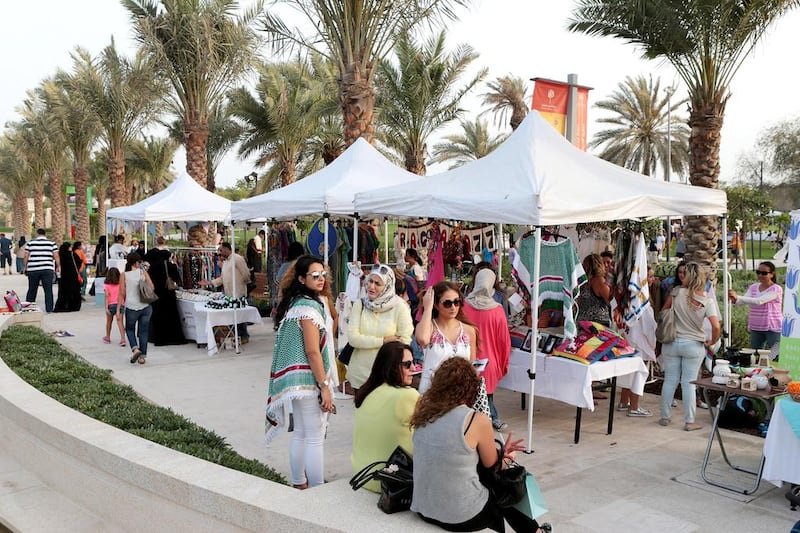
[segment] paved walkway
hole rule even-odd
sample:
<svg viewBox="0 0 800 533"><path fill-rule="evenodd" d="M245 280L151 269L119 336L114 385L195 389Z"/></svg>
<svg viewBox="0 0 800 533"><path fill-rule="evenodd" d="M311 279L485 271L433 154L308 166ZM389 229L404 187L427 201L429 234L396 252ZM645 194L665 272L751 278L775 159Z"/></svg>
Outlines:
<svg viewBox="0 0 800 533"><path fill-rule="evenodd" d="M575 408L556 401L536 399L533 454L520 456L520 462L536 474L551 510L544 519L553 523L557 532L646 532L739 531L788 532L800 514L791 512L781 490L765 483L755 496L741 496L709 486L700 480L699 467L708 437L708 429L686 434L679 423L662 429L657 423L657 417L641 419L617 416L613 435L606 435L606 402L593 412L584 412L581 442L577 446L572 442ZM263 446L263 426L267 381L274 336L270 322L250 328L251 341L238 356L229 350L211 358L193 344L171 347L150 347L147 365L129 364L129 349L101 343L104 325L103 310L90 299L80 312L45 316L45 331L68 330L75 336L58 339L64 345L97 366L110 369L117 380L129 384L151 401L171 408L223 436L240 454L264 461L283 473L288 473L288 436L279 437L269 453ZM353 413L352 401L337 400L338 414L332 418L326 443L326 478L330 481L349 477ZM519 395L500 390L495 396L499 410L516 436L526 435L526 415L519 407ZM724 431L729 452L742 457L742 463L756 465L764 442L760 438ZM0 289L12 288L24 296L27 285L23 275L0 276ZM659 397L647 394L642 403L657 412ZM698 411L698 421L709 427L708 412ZM720 458L712 464L721 473ZM675 419L680 420L680 407L676 408ZM38 302L43 305L41 290Z"/></svg>

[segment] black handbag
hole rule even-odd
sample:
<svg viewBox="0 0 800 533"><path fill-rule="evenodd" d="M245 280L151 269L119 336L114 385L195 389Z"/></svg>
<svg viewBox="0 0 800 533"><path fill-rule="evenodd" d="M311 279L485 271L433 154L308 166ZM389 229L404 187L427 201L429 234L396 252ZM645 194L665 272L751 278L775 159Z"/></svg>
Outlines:
<svg viewBox="0 0 800 533"><path fill-rule="evenodd" d="M478 461L478 472L480 481L489 491L492 497L499 507L507 508L513 506L522 500L526 493L526 481L527 471L525 467L515 462L511 462L506 468L502 468L502 461L505 454L505 448L502 442L496 439L494 441L500 444L497 463L491 467L487 468Z"/></svg>
<svg viewBox="0 0 800 533"><path fill-rule="evenodd" d="M348 365L352 356L354 349L348 342L340 351L338 355L338 359L343 365Z"/></svg>
<svg viewBox="0 0 800 533"><path fill-rule="evenodd" d="M363 468L352 477L349 482L353 490L357 490L362 487L368 482L374 480L380 481L381 491L377 506L385 513L390 514L410 509L413 492L413 458L407 451L398 445L387 460L372 463Z"/></svg>

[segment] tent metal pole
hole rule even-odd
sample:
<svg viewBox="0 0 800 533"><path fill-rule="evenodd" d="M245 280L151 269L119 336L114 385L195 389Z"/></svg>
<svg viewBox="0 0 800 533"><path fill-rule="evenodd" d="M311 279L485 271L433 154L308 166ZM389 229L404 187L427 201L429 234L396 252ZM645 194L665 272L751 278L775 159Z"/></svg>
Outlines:
<svg viewBox="0 0 800 533"><path fill-rule="evenodd" d="M235 353L237 354L241 353L239 344L238 323L236 315L237 315L237 308L234 304L233 310L234 326L234 341ZM234 255L232 255L229 260L234 261L232 277L233 282L232 293L235 299L238 294L236 290L236 268ZM235 221L231 219L231 242L232 254L236 254L235 239Z"/></svg>
<svg viewBox="0 0 800 533"><path fill-rule="evenodd" d="M503 258L504 248L504 240L503 225L501 222L499 225L499 231L500 241L495 240L497 251L499 255L498 260L498 269L497 278L499 281L502 277Z"/></svg>
<svg viewBox="0 0 800 533"><path fill-rule="evenodd" d="M353 263L358 265L358 236L359 230L358 226L359 222L359 217L358 213L354 213L353 220L354 220L353 231Z"/></svg>
<svg viewBox="0 0 800 533"><path fill-rule="evenodd" d="M329 215L326 211L323 215L323 264L327 269L328 263L328 255L329 251L328 246L328 227Z"/></svg>
<svg viewBox="0 0 800 533"><path fill-rule="evenodd" d="M727 246L727 214L721 215L722 247L723 279L723 315L723 349L727 349L730 346L732 333L730 329L731 327L731 304L728 298L728 292L730 288L730 284L728 267ZM716 261L716 255L713 260Z"/></svg>
<svg viewBox="0 0 800 533"><path fill-rule="evenodd" d="M385 264L389 265L389 251L388 228L388 217L384 217L384 229L385 257Z"/></svg>
<svg viewBox="0 0 800 533"><path fill-rule="evenodd" d="M534 396L536 369L536 363L538 343L538 310L540 269L541 249L541 240L542 236L541 227L537 226L535 230L535 259L532 283L533 287L533 292L531 296L531 320L532 324L531 339L531 357L530 368L528 372L528 376L530 380L530 387L528 403L527 432L527 446L526 453L532 453L534 401Z"/></svg>
<svg viewBox="0 0 800 533"><path fill-rule="evenodd" d="M149 226L148 225L148 221L145 220L144 223L143 239L144 243L145 251L149 250L148 249L147 238Z"/></svg>

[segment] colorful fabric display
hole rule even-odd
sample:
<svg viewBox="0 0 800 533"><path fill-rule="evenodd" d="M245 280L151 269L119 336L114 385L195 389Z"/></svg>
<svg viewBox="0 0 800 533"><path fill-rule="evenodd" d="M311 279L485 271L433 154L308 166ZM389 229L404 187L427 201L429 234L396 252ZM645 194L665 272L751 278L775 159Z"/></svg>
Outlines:
<svg viewBox="0 0 800 533"><path fill-rule="evenodd" d="M513 348L519 349L523 347L524 342L527 336L530 331L529 327L522 325L520 326L515 326L510 329L511 344Z"/></svg>
<svg viewBox="0 0 800 533"><path fill-rule="evenodd" d="M600 361L604 361L622 357L634 356L637 352L622 337L599 323L586 321L580 321L577 336L573 339L567 339L552 351L552 355L571 359L587 365Z"/></svg>

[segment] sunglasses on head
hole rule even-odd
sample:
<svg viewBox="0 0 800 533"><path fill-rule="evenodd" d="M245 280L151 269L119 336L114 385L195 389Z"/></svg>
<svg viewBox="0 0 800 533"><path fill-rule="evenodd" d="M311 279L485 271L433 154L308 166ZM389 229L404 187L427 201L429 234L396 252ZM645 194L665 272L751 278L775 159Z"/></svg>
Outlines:
<svg viewBox="0 0 800 533"><path fill-rule="evenodd" d="M405 361L401 361L400 364L403 368L407 369L411 369L414 363L413 360L409 360Z"/></svg>
<svg viewBox="0 0 800 533"><path fill-rule="evenodd" d="M381 275L387 275L391 273L391 269L388 266L384 265L377 264L373 266L372 271L373 273L377 272Z"/></svg>
<svg viewBox="0 0 800 533"><path fill-rule="evenodd" d="M764 276L771 274L773 272L767 271L758 270L756 273L757 275Z"/></svg>
<svg viewBox="0 0 800 533"><path fill-rule="evenodd" d="M320 271L309 272L308 274L313 280L326 279L328 275L328 272L324 270L318 270Z"/></svg>
<svg viewBox="0 0 800 533"><path fill-rule="evenodd" d="M449 309L453 307L454 306L459 307L462 305L462 301L459 297L455 299L449 300L443 300L439 303L444 307Z"/></svg>

